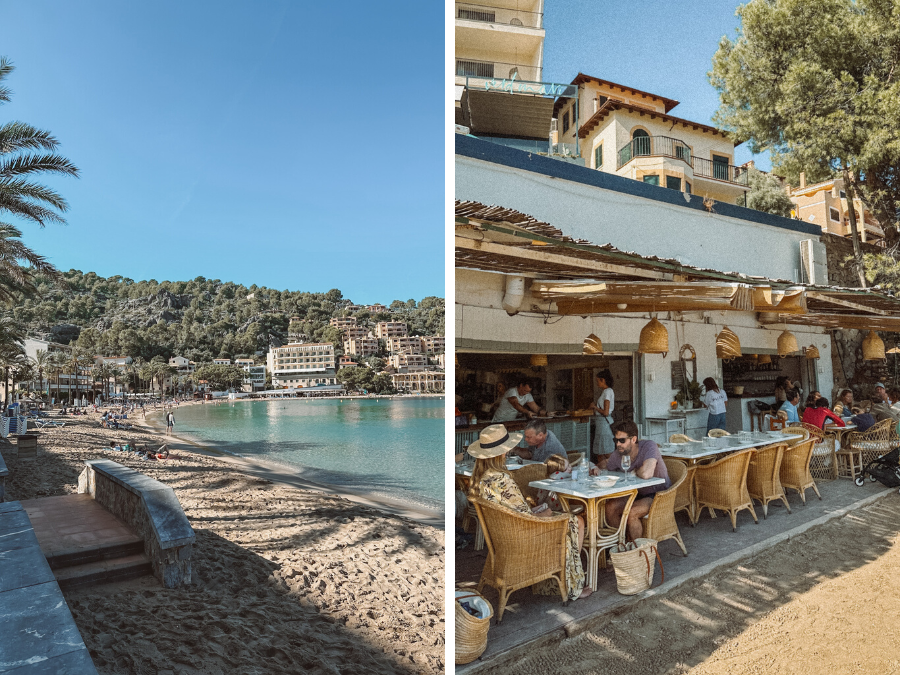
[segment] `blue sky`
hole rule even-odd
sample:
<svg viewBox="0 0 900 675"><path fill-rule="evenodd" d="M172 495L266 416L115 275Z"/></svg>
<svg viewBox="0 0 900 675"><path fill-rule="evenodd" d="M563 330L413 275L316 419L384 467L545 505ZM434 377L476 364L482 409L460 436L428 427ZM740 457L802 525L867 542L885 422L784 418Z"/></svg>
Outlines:
<svg viewBox="0 0 900 675"><path fill-rule="evenodd" d="M733 39L740 22L734 12L743 3L731 0L572 0L548 0L545 4L544 24L546 29L543 81L569 82L580 72L680 101L671 114L685 119L709 124L719 104L717 91L708 83L707 75L720 40L725 35ZM735 161L738 165L754 158L759 169L770 170L768 154L754 156L742 145L736 149Z"/></svg>
<svg viewBox="0 0 900 675"><path fill-rule="evenodd" d="M62 143L61 151L83 171L80 179L47 179L69 202L68 225L39 229L23 222L24 241L59 267L141 279L188 279L200 276L282 289L320 291L337 288L354 301L371 303L444 294L444 93L443 6L431 0L400 0L386 5L368 2L313 3L289 1L161 0L151 3L92 0L5 0L0 28L0 51L18 68L6 82L13 90L12 102L0 107L0 121L21 120L52 132Z"/></svg>

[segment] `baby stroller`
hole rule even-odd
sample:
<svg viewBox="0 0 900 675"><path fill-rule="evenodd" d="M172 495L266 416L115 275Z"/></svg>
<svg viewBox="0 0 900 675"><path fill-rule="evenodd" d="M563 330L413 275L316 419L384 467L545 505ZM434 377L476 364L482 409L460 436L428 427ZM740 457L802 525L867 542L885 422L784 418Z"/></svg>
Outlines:
<svg viewBox="0 0 900 675"><path fill-rule="evenodd" d="M869 476L870 481L877 481L890 488L900 487L900 448L896 448L886 454L871 461L865 466L860 474L855 480L856 486L863 486L866 474Z"/></svg>

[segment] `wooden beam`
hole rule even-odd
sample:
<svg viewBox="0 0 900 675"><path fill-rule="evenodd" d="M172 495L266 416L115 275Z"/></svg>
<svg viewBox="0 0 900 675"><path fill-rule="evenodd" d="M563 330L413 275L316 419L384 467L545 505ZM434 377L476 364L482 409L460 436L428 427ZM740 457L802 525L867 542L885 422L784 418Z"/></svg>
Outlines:
<svg viewBox="0 0 900 675"><path fill-rule="evenodd" d="M824 293L816 291L807 291L807 298L817 300L863 313L869 313L884 316L892 316L891 312L868 306L864 304L840 298Z"/></svg>
<svg viewBox="0 0 900 675"><path fill-rule="evenodd" d="M481 241L458 235L455 238L455 246L463 250L467 250L522 259L536 264L536 272L540 271L540 262L550 263L597 272L618 274L656 280L670 280L672 275L668 273L616 264L608 263L561 255L540 250L533 250L521 247L505 245L489 241Z"/></svg>
<svg viewBox="0 0 900 675"><path fill-rule="evenodd" d="M651 303L611 303L606 300L556 300L557 312L561 315L585 316L599 314L635 313L675 311L735 311L728 301L723 299L708 299L670 298Z"/></svg>
<svg viewBox="0 0 900 675"><path fill-rule="evenodd" d="M832 329L846 329L875 330L895 332L900 332L900 316L851 315L833 314L807 314L803 315L773 314L759 314L758 320L763 324L781 324L785 323L799 325L817 326Z"/></svg>

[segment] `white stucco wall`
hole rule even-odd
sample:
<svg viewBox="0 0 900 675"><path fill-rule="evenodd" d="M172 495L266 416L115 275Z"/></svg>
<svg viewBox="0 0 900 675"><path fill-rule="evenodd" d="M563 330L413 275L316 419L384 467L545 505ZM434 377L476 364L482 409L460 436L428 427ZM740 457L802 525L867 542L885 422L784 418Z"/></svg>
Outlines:
<svg viewBox="0 0 900 675"><path fill-rule="evenodd" d="M456 198L516 209L559 228L567 235L585 239L597 244L611 243L620 249L646 255L675 258L686 264L777 279L799 281L800 258L799 242L815 235L664 203L658 201L458 155L455 164Z"/></svg>

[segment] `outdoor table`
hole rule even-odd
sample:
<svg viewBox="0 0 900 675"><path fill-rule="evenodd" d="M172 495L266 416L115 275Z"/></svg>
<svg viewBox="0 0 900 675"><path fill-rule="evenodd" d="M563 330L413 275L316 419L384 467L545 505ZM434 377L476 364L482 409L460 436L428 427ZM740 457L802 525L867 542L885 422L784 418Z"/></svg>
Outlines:
<svg viewBox="0 0 900 675"><path fill-rule="evenodd" d="M508 458L506 464L506 468L508 471L512 471L523 468L525 466L535 464L541 464L542 462L531 460ZM474 463L470 462L456 464L455 472L457 476L462 476L471 477L474 467Z"/></svg>
<svg viewBox="0 0 900 675"><path fill-rule="evenodd" d="M600 487L597 483L599 477L592 477L584 481L547 479L529 482L532 487L554 492L565 510L569 512L569 501L574 500L585 503L585 514L587 539L585 543L588 554L587 582L593 591L597 591L599 558L603 551L625 541L627 522L631 506L637 494L638 489L664 483L663 478L640 479L636 477L629 481L624 481L624 475L614 486L606 488ZM601 510L605 500L625 496L628 500L619 526L615 532L606 533L600 532L601 518Z"/></svg>
<svg viewBox="0 0 900 675"><path fill-rule="evenodd" d="M857 424L847 422L843 428L835 424L825 424L823 431L827 433L835 433L835 451L840 449L843 436L846 432L857 430Z"/></svg>

